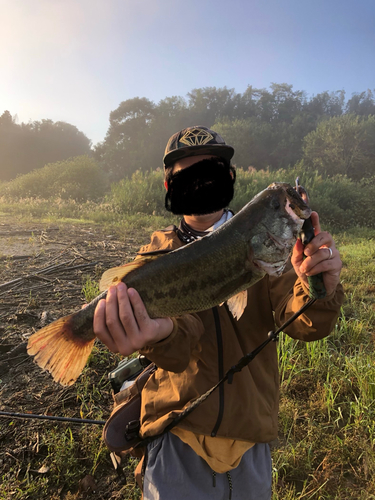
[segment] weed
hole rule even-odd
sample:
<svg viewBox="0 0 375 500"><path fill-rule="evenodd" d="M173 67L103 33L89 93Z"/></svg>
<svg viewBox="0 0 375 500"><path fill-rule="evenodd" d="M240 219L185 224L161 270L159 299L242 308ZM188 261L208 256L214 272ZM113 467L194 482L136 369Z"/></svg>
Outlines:
<svg viewBox="0 0 375 500"><path fill-rule="evenodd" d="M98 283L92 280L93 279L89 276L86 275L82 277L83 282L82 292L84 296L87 303L91 302L100 292Z"/></svg>

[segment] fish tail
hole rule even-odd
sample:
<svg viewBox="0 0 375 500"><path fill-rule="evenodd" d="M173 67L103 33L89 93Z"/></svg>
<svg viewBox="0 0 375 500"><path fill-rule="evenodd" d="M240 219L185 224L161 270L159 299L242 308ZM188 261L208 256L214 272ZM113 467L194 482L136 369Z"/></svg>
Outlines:
<svg viewBox="0 0 375 500"><path fill-rule="evenodd" d="M29 337L27 349L28 354L34 356L34 360L42 369L46 370L52 375L54 380L62 385L71 385L77 380L85 365L92 350L95 339L94 334L90 335L80 336L76 331L75 320L79 312L71 315L61 318L46 326Z"/></svg>

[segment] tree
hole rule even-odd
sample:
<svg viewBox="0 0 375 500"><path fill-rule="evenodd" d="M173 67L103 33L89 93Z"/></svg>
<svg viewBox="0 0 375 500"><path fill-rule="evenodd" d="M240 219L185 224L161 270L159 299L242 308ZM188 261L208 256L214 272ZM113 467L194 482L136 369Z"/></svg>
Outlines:
<svg viewBox="0 0 375 500"><path fill-rule="evenodd" d="M150 127L154 114L154 105L149 99L138 97L121 102L117 109L110 113L110 125L105 140L95 148L95 157L104 165L112 180L117 180L139 169L146 170L150 168Z"/></svg>
<svg viewBox="0 0 375 500"><path fill-rule="evenodd" d="M244 168L253 167L257 169L266 169L270 164L270 153L274 146L273 142L274 140L271 125L260 121L256 118L249 118L245 120L236 120L232 121L227 119L214 124L213 129L223 136L228 144L234 147L235 151L233 162L236 166Z"/></svg>
<svg viewBox="0 0 375 500"><path fill-rule="evenodd" d="M355 114L363 116L375 115L375 103L374 96L372 91L368 89L367 92L357 93L353 94L352 98L347 102L346 109L347 113Z"/></svg>
<svg viewBox="0 0 375 500"><path fill-rule="evenodd" d="M343 113L345 98L345 91L341 90L342 91L335 91L330 93L326 91L316 95L309 101L305 103L303 109L304 113L311 114L315 119L318 124L319 119L328 117L341 116Z"/></svg>
<svg viewBox="0 0 375 500"><path fill-rule="evenodd" d="M193 121L192 125L205 125L212 126L218 119L226 117L232 117L236 116L236 111L240 101L240 94L236 94L234 89L229 89L225 87L218 89L215 87L206 87L199 89L194 89L188 93L188 103L190 114L190 121Z"/></svg>
<svg viewBox="0 0 375 500"><path fill-rule="evenodd" d="M340 117L335 117L320 123L315 131L309 133L304 140L303 155L304 165L310 169L316 170L320 173L328 175L345 174L354 180L358 180L375 174L375 116L364 118L352 114L348 114Z"/></svg>
<svg viewBox="0 0 375 500"><path fill-rule="evenodd" d="M0 118L0 179L5 180L14 179L17 175L27 173L48 163L63 160L74 156L91 153L91 141L76 127L68 123L49 120L33 121L35 122L16 124L9 111L5 111Z"/></svg>

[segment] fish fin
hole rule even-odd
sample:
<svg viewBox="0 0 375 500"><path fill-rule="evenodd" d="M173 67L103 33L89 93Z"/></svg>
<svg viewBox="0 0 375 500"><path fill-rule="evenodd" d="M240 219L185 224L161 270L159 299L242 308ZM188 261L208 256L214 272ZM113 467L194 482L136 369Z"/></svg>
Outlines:
<svg viewBox="0 0 375 500"><path fill-rule="evenodd" d="M247 304L247 290L244 290L233 296L229 299L227 300L227 304L229 309L235 319L239 320L242 315L245 308Z"/></svg>
<svg viewBox="0 0 375 500"><path fill-rule="evenodd" d="M71 385L76 381L86 364L94 343L95 337L84 340L76 337L73 330L73 324L72 319L76 314L72 314L53 322L30 336L27 348L28 354L34 356L34 361L43 369L48 371L53 377L54 381L59 383L64 386Z"/></svg>
<svg viewBox="0 0 375 500"><path fill-rule="evenodd" d="M116 284L120 281L122 281L125 276L134 270L140 268L148 262L152 261L160 257L160 255L154 255L138 259L125 265L109 269L103 273L99 284L99 288L101 292L105 291L111 286Z"/></svg>

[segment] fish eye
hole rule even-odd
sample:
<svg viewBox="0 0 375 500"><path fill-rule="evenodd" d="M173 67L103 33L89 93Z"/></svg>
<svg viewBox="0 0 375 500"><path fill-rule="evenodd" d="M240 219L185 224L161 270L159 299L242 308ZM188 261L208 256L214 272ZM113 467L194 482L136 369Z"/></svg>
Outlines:
<svg viewBox="0 0 375 500"><path fill-rule="evenodd" d="M289 205L289 206L293 211L295 208L295 204L294 206L291 202Z"/></svg>

